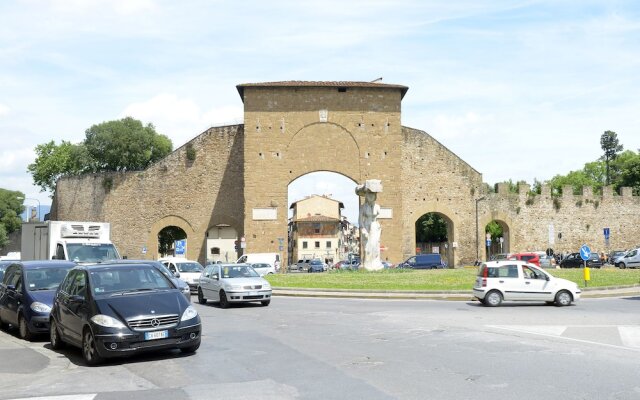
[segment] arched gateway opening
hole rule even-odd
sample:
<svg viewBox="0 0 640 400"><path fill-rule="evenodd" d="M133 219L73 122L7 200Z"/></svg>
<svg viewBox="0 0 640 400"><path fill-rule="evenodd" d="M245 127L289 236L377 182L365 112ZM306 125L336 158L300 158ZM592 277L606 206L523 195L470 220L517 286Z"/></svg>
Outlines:
<svg viewBox="0 0 640 400"><path fill-rule="evenodd" d="M167 226L160 230L157 236L158 238L158 253L160 257L186 256L186 247L176 243L187 239L187 234L181 227L170 225L172 226Z"/></svg>
<svg viewBox="0 0 640 400"><path fill-rule="evenodd" d="M495 219L486 224L484 231L485 233L485 260L501 259L505 258L508 253L510 253L510 232L508 224L504 221Z"/></svg>
<svg viewBox="0 0 640 400"><path fill-rule="evenodd" d="M440 254L442 258L446 263L448 267L454 267L453 246L453 238L454 226L453 221L444 214L436 212L429 212L418 218L415 223L416 254L433 253Z"/></svg>
<svg viewBox="0 0 640 400"><path fill-rule="evenodd" d="M305 260L322 259L329 267L341 260L349 259L355 255L359 255L359 246L357 231L359 204L359 198L355 193L356 182L342 174L326 171L316 171L301 176L291 181L288 187L288 257L286 261L291 270L298 270L298 264L304 265Z"/></svg>

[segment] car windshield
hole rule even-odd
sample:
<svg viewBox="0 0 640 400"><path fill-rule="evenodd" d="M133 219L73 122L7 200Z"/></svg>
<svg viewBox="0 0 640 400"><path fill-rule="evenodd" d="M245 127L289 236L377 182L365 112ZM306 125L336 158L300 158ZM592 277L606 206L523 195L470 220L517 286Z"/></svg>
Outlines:
<svg viewBox="0 0 640 400"><path fill-rule="evenodd" d="M269 268L270 266L269 264L263 263L255 263L257 264L252 264L252 267L255 268Z"/></svg>
<svg viewBox="0 0 640 400"><path fill-rule="evenodd" d="M318 260L313 260L309 263L315 265L321 265L323 264L322 261Z"/></svg>
<svg viewBox="0 0 640 400"><path fill-rule="evenodd" d="M67 243L68 259L78 263L97 263L120 258L113 244L101 243Z"/></svg>
<svg viewBox="0 0 640 400"><path fill-rule="evenodd" d="M222 278L237 278L254 277L258 277L260 276L252 267L248 266L225 266L221 268L222 272Z"/></svg>
<svg viewBox="0 0 640 400"><path fill-rule="evenodd" d="M172 284L159 270L154 267L148 266L120 266L112 268L91 270L89 274L92 291L96 294L101 294L119 292L131 292L148 291L175 288Z"/></svg>
<svg viewBox="0 0 640 400"><path fill-rule="evenodd" d="M190 273L199 273L203 271L203 268L199 263L195 262L180 262L176 264L179 272Z"/></svg>
<svg viewBox="0 0 640 400"><path fill-rule="evenodd" d="M29 291L50 290L56 290L65 277L67 273L73 266L69 266L62 266L53 268L49 268L27 269L26 272L25 286Z"/></svg>

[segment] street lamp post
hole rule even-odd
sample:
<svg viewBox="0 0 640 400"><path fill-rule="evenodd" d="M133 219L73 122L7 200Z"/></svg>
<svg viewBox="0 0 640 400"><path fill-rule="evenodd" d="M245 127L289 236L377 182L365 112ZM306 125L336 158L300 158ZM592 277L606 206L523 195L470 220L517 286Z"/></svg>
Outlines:
<svg viewBox="0 0 640 400"><path fill-rule="evenodd" d="M479 233L478 235L479 228L478 223L479 225L478 218L478 203L483 200L485 200L484 196L477 199L475 199L475 208L476 236L476 263L479 262Z"/></svg>

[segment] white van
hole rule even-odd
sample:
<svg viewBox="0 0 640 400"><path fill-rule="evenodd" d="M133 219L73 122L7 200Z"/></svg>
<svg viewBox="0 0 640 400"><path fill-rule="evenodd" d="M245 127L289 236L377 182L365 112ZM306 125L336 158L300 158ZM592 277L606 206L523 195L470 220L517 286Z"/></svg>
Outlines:
<svg viewBox="0 0 640 400"><path fill-rule="evenodd" d="M192 293L196 292L199 278L204 268L197 261L193 261L182 258L165 258L158 260L168 268L173 274L179 273L179 278L188 284Z"/></svg>
<svg viewBox="0 0 640 400"><path fill-rule="evenodd" d="M277 253L248 253L241 256L237 261L237 263L249 263L247 264L264 263L269 264L271 268L263 273L262 271L258 272L262 275L265 275L269 273L276 273L280 268L280 255Z"/></svg>

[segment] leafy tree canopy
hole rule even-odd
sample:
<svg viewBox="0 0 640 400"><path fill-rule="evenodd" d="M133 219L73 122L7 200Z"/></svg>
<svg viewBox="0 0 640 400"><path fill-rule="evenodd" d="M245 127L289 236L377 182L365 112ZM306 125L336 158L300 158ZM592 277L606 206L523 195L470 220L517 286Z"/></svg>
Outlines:
<svg viewBox="0 0 640 400"><path fill-rule="evenodd" d="M0 188L0 246L5 246L8 242L7 234L19 229L22 221L20 215L23 211L24 194L18 191L12 191Z"/></svg>
<svg viewBox="0 0 640 400"><path fill-rule="evenodd" d="M158 252L162 255L166 255L170 253L174 246L175 241L178 240L186 239L187 236L184 230L176 226L167 226L161 230L158 234Z"/></svg>
<svg viewBox="0 0 640 400"><path fill-rule="evenodd" d="M447 242L447 224L443 217L435 213L428 213L420 217L416 222L416 240L418 243L435 242Z"/></svg>
<svg viewBox="0 0 640 400"><path fill-rule="evenodd" d="M138 120L128 117L120 120L104 122L100 124L94 125L85 131L86 136L84 141L79 144L73 144L64 140L58 145L53 141L36 146L36 160L28 166L28 171L32 174L34 183L40 187L42 191L54 192L56 180L65 175L76 175L89 172L140 170L145 168L152 163L164 157L172 151L172 142L167 136L158 134L152 124L144 125Z"/></svg>
<svg viewBox="0 0 640 400"><path fill-rule="evenodd" d="M490 223L486 225L485 229L485 233L490 233L491 237L494 242L497 242L500 237L503 237L504 233L503 234L503 229L501 225L495 221L491 221Z"/></svg>

